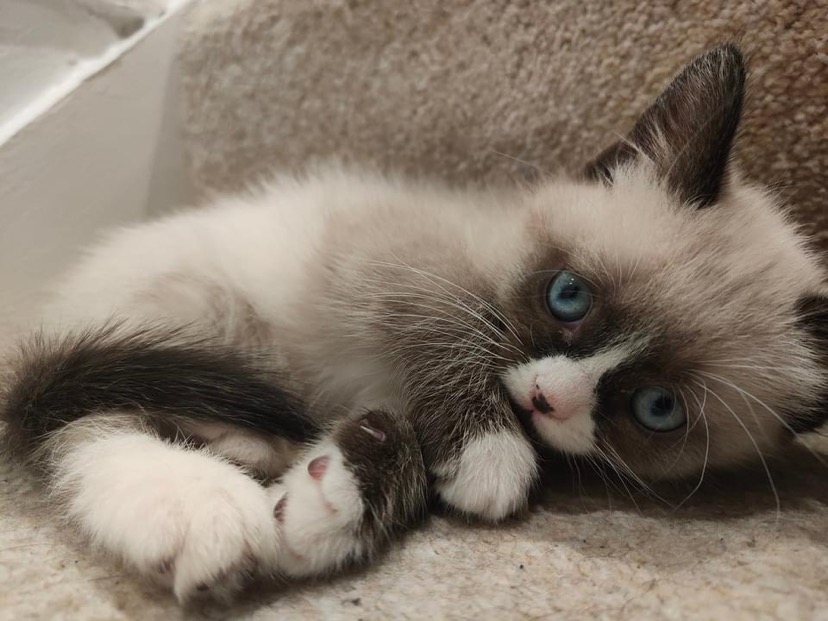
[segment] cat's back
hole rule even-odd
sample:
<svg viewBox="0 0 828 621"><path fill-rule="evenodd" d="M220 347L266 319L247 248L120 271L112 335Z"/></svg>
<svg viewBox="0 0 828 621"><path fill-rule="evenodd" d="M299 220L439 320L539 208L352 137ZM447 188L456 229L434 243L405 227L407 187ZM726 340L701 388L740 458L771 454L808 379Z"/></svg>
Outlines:
<svg viewBox="0 0 828 621"><path fill-rule="evenodd" d="M212 291L213 297L237 296L264 311L277 314L305 288L309 265L331 250L331 239L357 243L364 234L398 240L402 230L414 235L447 228L437 222L459 220L470 202L467 193L452 192L436 186L330 166L299 177L279 177L246 194L221 198L206 206L182 211L162 218L109 232L58 282L45 318L63 323L104 319L127 312L133 315L149 304L148 313L153 315L159 303L171 307L171 302Z"/></svg>

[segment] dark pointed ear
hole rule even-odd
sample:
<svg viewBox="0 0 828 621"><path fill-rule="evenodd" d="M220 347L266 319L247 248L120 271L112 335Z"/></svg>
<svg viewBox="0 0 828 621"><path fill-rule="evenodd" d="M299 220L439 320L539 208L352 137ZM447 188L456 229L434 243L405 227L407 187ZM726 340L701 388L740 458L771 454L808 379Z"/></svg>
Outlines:
<svg viewBox="0 0 828 621"><path fill-rule="evenodd" d="M619 166L630 163L643 156L651 160L658 176L681 201L705 208L717 201L727 180L727 167L741 114L746 73L742 53L734 44L725 44L709 51L690 62L639 119L627 137L604 151L585 168L586 178L611 183Z"/></svg>
<svg viewBox="0 0 828 621"><path fill-rule="evenodd" d="M820 356L823 368L828 372L828 294L806 296L800 300L797 306L798 320L800 324L812 338L812 342ZM789 423L795 432L800 433L815 430L828 421L828 387L827 386L820 403L811 411L794 413L789 419Z"/></svg>

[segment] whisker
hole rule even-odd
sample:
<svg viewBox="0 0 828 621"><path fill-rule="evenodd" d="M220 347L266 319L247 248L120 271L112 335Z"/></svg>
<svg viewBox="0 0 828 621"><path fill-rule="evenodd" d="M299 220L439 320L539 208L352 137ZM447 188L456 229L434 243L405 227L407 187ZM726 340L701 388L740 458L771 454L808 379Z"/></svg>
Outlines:
<svg viewBox="0 0 828 621"><path fill-rule="evenodd" d="M583 484L579 465L577 459L574 459L567 455L566 458L569 465L574 468L574 472L577 478L577 486L580 500L582 505L584 504Z"/></svg>
<svg viewBox="0 0 828 621"><path fill-rule="evenodd" d="M435 321L462 326L485 342L498 348L504 349L523 354L521 350L510 343L496 340L489 335L483 332L476 326L450 313L446 309L416 301L421 296L415 295L404 295L385 293L387 294L370 294L363 297L367 299L390 302L396 301L407 304L415 309L433 311L434 315L420 315L391 312L386 313L388 317L407 317L423 319L425 324ZM464 311L468 309L457 307L453 303L452 306Z"/></svg>
<svg viewBox="0 0 828 621"><path fill-rule="evenodd" d="M618 478L618 481L624 489L625 494L629 497L638 512L641 513L641 509L636 500L626 481L627 477L621 465L617 463L600 447L596 446L595 448L601 457L603 458L607 465L611 466ZM608 446L607 449L612 448Z"/></svg>
<svg viewBox="0 0 828 621"><path fill-rule="evenodd" d="M482 305L487 310L497 317L506 327L520 344L520 337L511 321L492 304L473 292L446 278L428 271L416 268L395 257L400 262L396 264L388 262L377 261L373 261L374 264L384 265L386 267L406 269L431 282L447 294L452 295L438 283L442 283L454 288L467 295ZM478 314L478 318L485 323L497 333L498 329L482 316Z"/></svg>
<svg viewBox="0 0 828 621"><path fill-rule="evenodd" d="M670 472L677 464L680 460L683 454L691 431L697 423L695 422L691 425L686 425L682 439L682 443L677 455L673 461L665 470L665 474ZM683 391L680 387L678 391L681 397L684 409L685 412L689 411L686 398ZM652 437L652 432L648 437Z"/></svg>
<svg viewBox="0 0 828 621"><path fill-rule="evenodd" d="M710 432L708 423L706 419L705 406L706 406L708 390L706 384L702 383L704 390L702 402L699 405L699 400L691 390L691 394L699 406L699 417L703 422L705 427L706 437L705 455L699 478L696 484L683 500L676 505L676 509L680 508L701 488L706 474L709 461L710 441Z"/></svg>
<svg viewBox="0 0 828 621"><path fill-rule="evenodd" d="M744 393L737 388L734 384L718 376L704 372L698 371L693 374L703 378L705 377L714 381L717 381L737 390L755 422L757 427L767 440L767 436L757 415L751 404L747 399Z"/></svg>
<svg viewBox="0 0 828 621"><path fill-rule="evenodd" d="M612 511L612 493L614 491L623 496L624 495L623 491L610 480L606 472L607 465L606 460L602 463L589 454L582 457L584 457L593 470L599 477L604 485L606 492L610 511Z"/></svg>
<svg viewBox="0 0 828 621"><path fill-rule="evenodd" d="M757 442L747 427L731 407L713 390L708 388L710 394L720 402L730 413L745 432L753 445L758 455L767 476L769 484L774 496L776 507L776 521L778 525L781 514L781 501L775 483L771 474L769 466Z"/></svg>
<svg viewBox="0 0 828 621"><path fill-rule="evenodd" d="M607 448L613 458L613 463L620 466L628 478L639 487L639 489L647 495L658 500L663 503L672 508L673 504L668 500L659 494L636 473L613 447L609 446Z"/></svg>
<svg viewBox="0 0 828 621"><path fill-rule="evenodd" d="M791 434L796 435L796 431L793 428L786 420L763 401L750 392L741 388L737 385L720 376L713 374L701 372L697 372L697 374L707 377L712 380L722 383L732 388L738 392L747 403L747 398L752 399L766 410L788 430ZM818 453L809 447L802 445L823 465L828 467L828 462L824 461L823 457Z"/></svg>

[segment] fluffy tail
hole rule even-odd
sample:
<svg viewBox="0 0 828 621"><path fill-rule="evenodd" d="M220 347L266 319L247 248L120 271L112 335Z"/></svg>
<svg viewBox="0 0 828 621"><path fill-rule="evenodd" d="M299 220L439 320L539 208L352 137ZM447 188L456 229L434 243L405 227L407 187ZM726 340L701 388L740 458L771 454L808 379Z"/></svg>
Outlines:
<svg viewBox="0 0 828 621"><path fill-rule="evenodd" d="M287 391L250 356L208 341L189 338L179 332L148 329L128 332L116 325L55 338L36 335L21 345L16 360L11 361L8 376L0 387L0 420L6 421L5 446L13 456L28 457L51 432L85 415L110 411L132 412L160 421L184 417L195 420L230 423L258 431L268 432L298 442L309 440L319 433L318 425L306 413L300 401Z"/></svg>

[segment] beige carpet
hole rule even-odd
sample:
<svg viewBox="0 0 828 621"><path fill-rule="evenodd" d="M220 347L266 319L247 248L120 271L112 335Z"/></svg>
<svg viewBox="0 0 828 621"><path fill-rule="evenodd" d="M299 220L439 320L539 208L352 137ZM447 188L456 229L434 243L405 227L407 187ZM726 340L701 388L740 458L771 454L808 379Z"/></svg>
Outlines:
<svg viewBox="0 0 828 621"><path fill-rule="evenodd" d="M828 207L828 7L824 1L719 2L695 0L667 3L494 0L411 1L395 0L208 0L192 14L184 43L185 117L191 174L203 192L233 189L273 168L294 168L309 158L336 155L455 180L521 178L532 171L574 167L628 126L636 113L685 59L724 34L740 33L753 56L754 73L740 160L751 177L776 184L808 226L825 232ZM465 525L435 517L372 568L328 582L283 589L260 589L232 608L181 612L167 595L142 586L111 564L91 554L55 522L27 479L0 468L0 619L173 619L183 617L222 619L828 619L828 467L800 448L783 464L771 464L781 503L779 512L763 471L709 483L680 509L637 497L635 503L585 475L582 487L573 473L559 472L540 506L523 520L496 528ZM828 438L812 438L812 447L828 462Z"/></svg>

